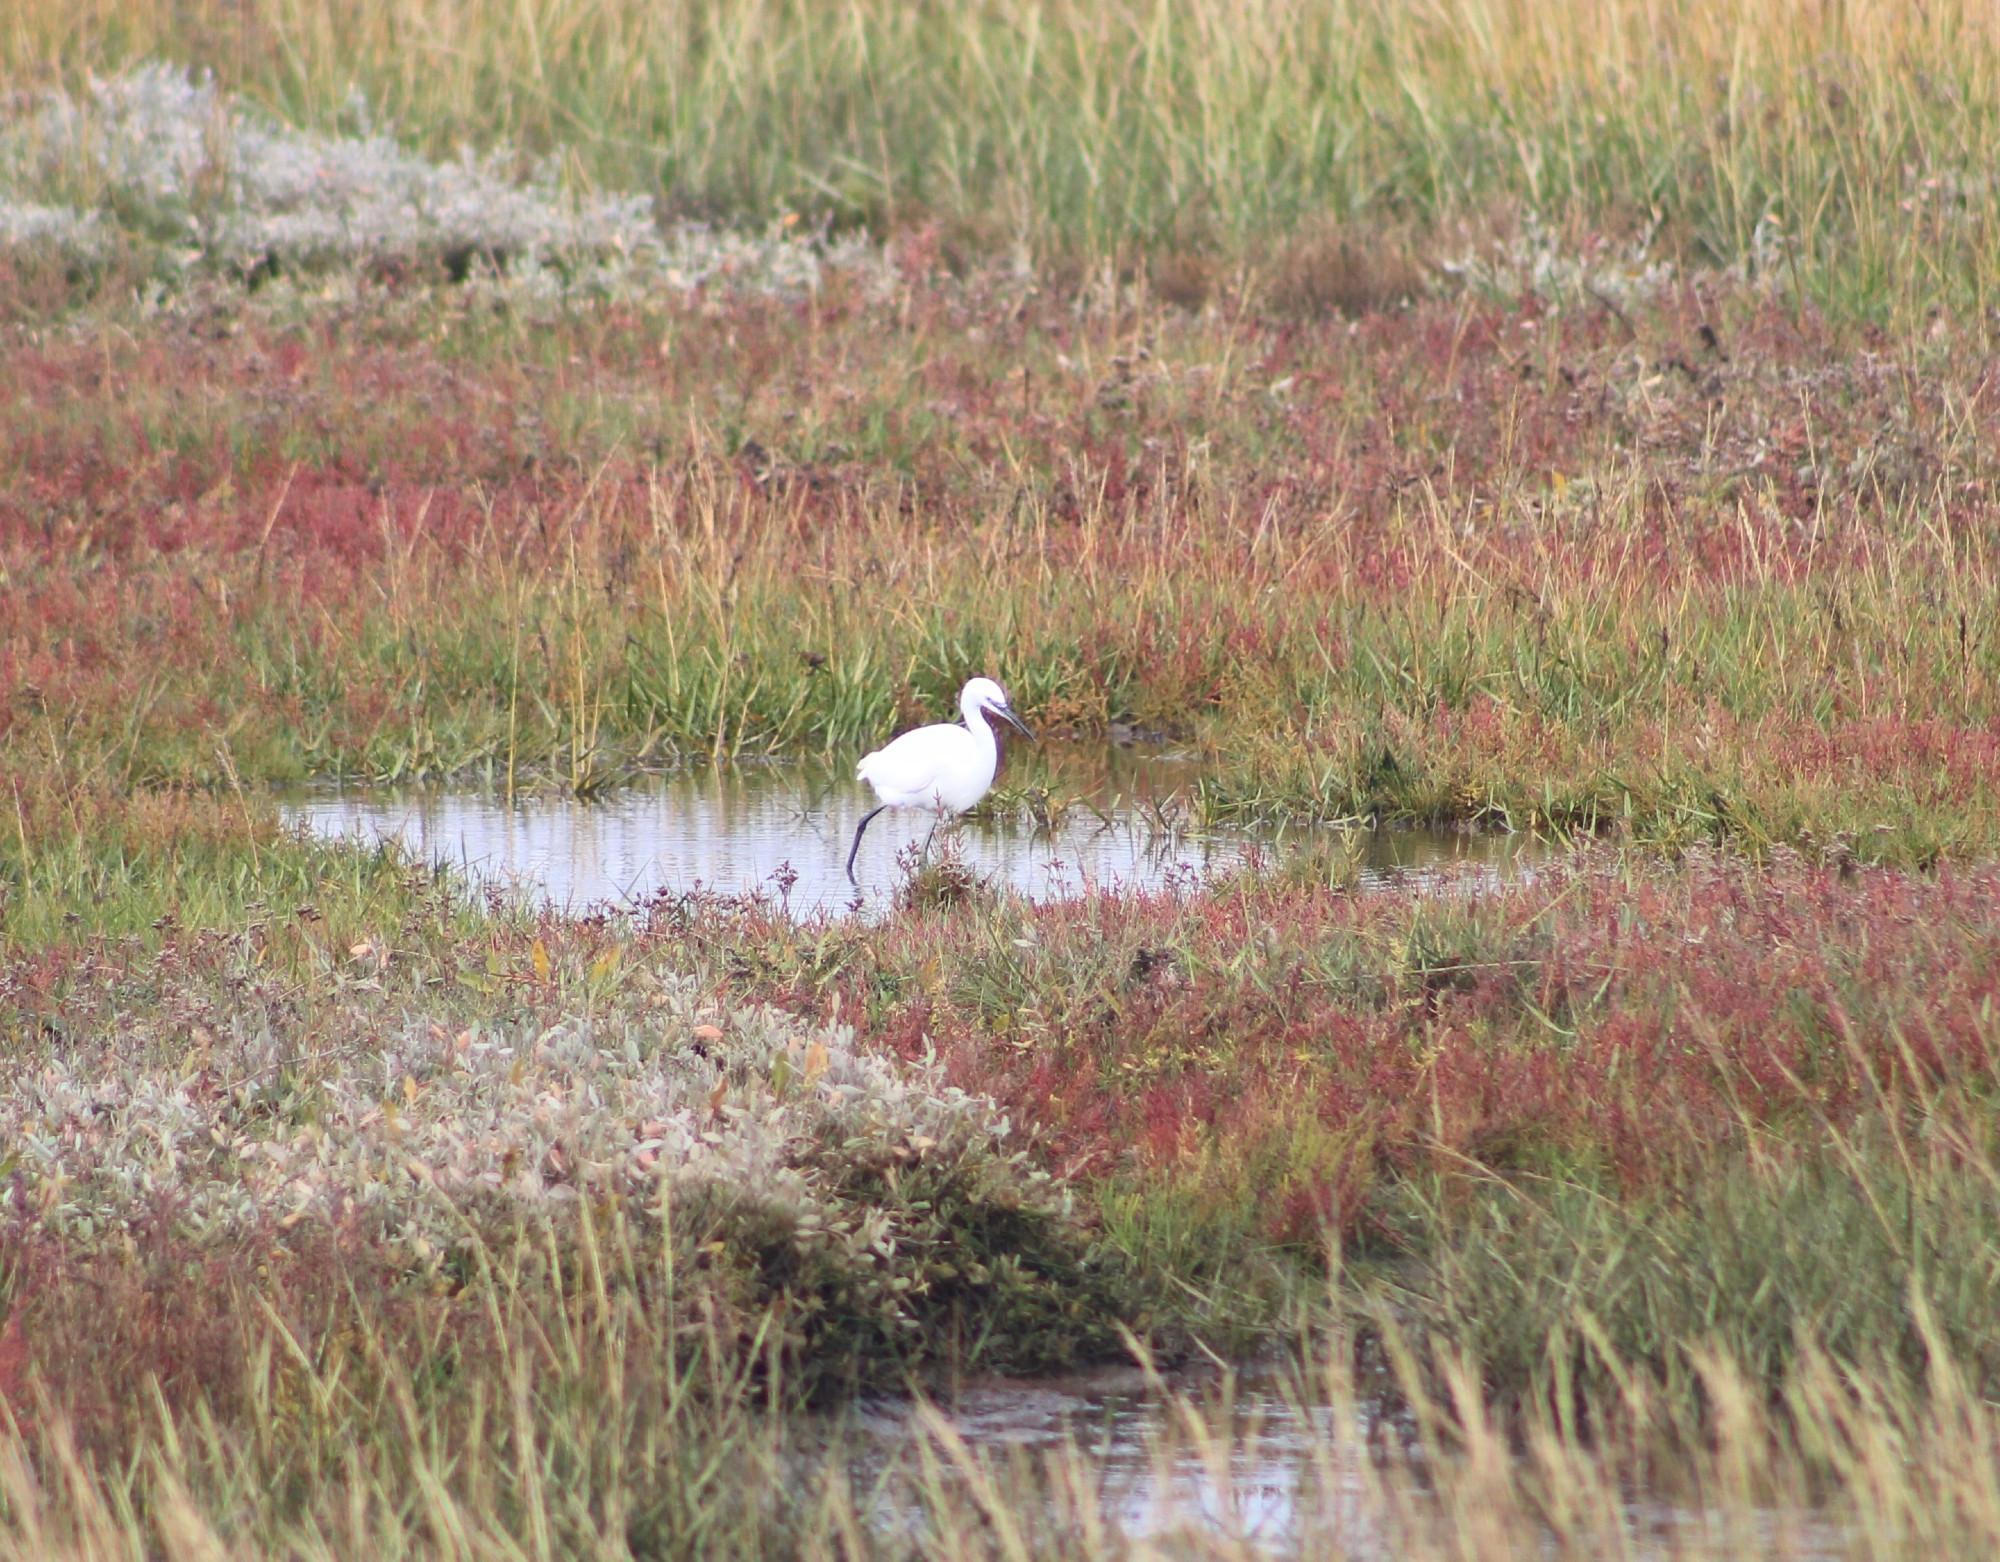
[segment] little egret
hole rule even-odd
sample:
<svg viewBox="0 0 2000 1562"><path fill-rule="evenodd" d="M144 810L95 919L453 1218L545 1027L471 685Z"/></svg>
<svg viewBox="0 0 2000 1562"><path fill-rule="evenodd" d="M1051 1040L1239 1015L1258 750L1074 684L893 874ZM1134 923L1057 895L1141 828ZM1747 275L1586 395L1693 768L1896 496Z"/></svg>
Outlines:
<svg viewBox="0 0 2000 1562"><path fill-rule="evenodd" d="M965 684L959 701L964 723L936 723L907 732L860 760L857 773L881 801L859 821L847 865L847 877L855 884L854 865L865 828L884 809L921 807L959 814L977 804L992 786L999 759L998 739L987 718L997 716L1031 739L1033 735L1011 710L1004 689L991 678L978 677Z"/></svg>

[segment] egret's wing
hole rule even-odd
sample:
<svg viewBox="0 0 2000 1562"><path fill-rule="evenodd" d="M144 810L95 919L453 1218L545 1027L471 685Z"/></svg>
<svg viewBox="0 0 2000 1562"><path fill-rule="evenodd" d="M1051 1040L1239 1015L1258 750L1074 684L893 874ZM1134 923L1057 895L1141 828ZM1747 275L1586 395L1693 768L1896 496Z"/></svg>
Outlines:
<svg viewBox="0 0 2000 1562"><path fill-rule="evenodd" d="M893 806L916 806L929 802L937 789L975 757L976 751L970 733L958 724L941 724L919 728L904 734L862 760L858 774L884 802Z"/></svg>

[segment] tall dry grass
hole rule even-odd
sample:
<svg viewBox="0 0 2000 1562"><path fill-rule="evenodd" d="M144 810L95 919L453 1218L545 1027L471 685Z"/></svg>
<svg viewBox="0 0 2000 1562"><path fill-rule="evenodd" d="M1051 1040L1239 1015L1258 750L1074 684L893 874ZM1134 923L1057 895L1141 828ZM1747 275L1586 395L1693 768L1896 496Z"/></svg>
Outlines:
<svg viewBox="0 0 2000 1562"><path fill-rule="evenodd" d="M1233 1382L1195 1391L1160 1382L1144 1449L1111 1451L1084 1432L1042 1448L983 1444L945 1409L919 1408L899 1445L767 1413L753 1382L687 1367L660 1380L662 1340L616 1295L601 1315L586 1295L568 1316L505 1297L494 1306L498 1366L490 1405L427 1382L420 1361L381 1355L383 1331L364 1322L344 1353L314 1362L272 1314L257 1321L242 1425L159 1407L118 1464L90 1459L50 1405L24 1396L20 1424L0 1433L0 1555L10 1562L334 1558L776 1557L1098 1562L1231 1562L1296 1555L1465 1562L1533 1555L1694 1562L1987 1557L2000 1539L2000 1422L1942 1353L1922 1380L1857 1373L1818 1357L1777 1401L1721 1351L1705 1356L1701 1376L1712 1414L1697 1426L1661 1412L1639 1385L1545 1405L1508 1424L1484 1404L1473 1360L1448 1352L1391 1369L1414 1395L1408 1419L1391 1424L1336 1347L1261 1387L1263 1409L1247 1409Z"/></svg>
<svg viewBox="0 0 2000 1562"><path fill-rule="evenodd" d="M1369 228L1414 224L1436 255L1532 213L1561 230L1650 236L1659 253L1693 264L1764 268L1841 311L1915 319L1936 302L1981 310L1994 292L1996 243L1990 170L2000 159L2000 44L1989 7L1952 0L1916 8L1889 0L1620 0L1604 5L1485 0L1204 3L994 0L968 5L727 0L660 6L638 0L274 1L245 6L221 0L23 0L0 31L0 78L18 86L110 72L155 56L208 70L284 115L320 127L354 126L364 104L408 138L438 152L464 141L569 151L577 179L656 190L675 208L761 222L786 207L882 225L940 218L974 251L1093 257L1178 247L1255 258L1302 224L1331 217Z"/></svg>

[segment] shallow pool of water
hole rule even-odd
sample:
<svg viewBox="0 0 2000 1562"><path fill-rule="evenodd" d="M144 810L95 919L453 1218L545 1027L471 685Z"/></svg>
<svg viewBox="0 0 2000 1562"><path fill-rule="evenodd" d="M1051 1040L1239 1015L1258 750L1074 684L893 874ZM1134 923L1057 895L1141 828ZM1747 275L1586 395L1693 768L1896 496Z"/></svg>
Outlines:
<svg viewBox="0 0 2000 1562"><path fill-rule="evenodd" d="M764 891L800 912L843 912L885 903L933 828L930 814L886 811L868 828L855 867L858 889L846 879L845 864L855 825L874 801L845 764L786 763L701 767L657 777L583 801L554 793L515 796L480 789L364 790L295 793L280 800L287 817L320 835L399 841L425 860L442 860L480 881L508 885L567 909L636 903L661 890ZM1051 742L1009 757L1001 789L980 814L939 828L932 851L954 853L979 876L1036 899L1059 898L1091 888L1146 890L1193 884L1258 852L1270 855L1299 849L1308 831L1194 830L1186 799L1202 772L1198 762L1168 750ZM1460 831L1383 829L1348 836L1362 888L1466 877L1491 882L1519 873L1533 860L1536 845L1522 837Z"/></svg>
<svg viewBox="0 0 2000 1562"><path fill-rule="evenodd" d="M1291 1549L1305 1528L1320 1533L1337 1527L1348 1542L1380 1539L1366 1514L1354 1451L1366 1445L1372 1407L1358 1408L1353 1428L1339 1426L1331 1405L1306 1403L1276 1381L1206 1373L1176 1374L1171 1396L1160 1394L1136 1368L1112 1368L1044 1379L972 1385L932 1406L887 1399L862 1406L855 1417L856 1430L886 1458L927 1440L954 1475L951 1437L979 1462L1003 1462L1015 1456L1073 1458L1080 1491L1106 1526L1130 1540L1190 1529L1279 1552ZM877 1518L923 1527L920 1517L877 1509ZM855 1472L867 1486L868 1459Z"/></svg>
<svg viewBox="0 0 2000 1562"><path fill-rule="evenodd" d="M1045 1479L1013 1490L1038 1492L1037 1510L1014 1516L1024 1537L1072 1533L1093 1522L1126 1541L1153 1540L1169 1555L1207 1556L1344 1558L1388 1562L1405 1555L1408 1520L1423 1521L1431 1492L1431 1468L1404 1418L1365 1397L1337 1407L1311 1381L1278 1371L1181 1371L1165 1386L1128 1367L1031 1380L999 1380L968 1386L930 1406L889 1399L863 1403L850 1417L862 1448L849 1475L878 1527L923 1533L934 1526L923 1505L881 1473L913 1455L939 1473L928 1484L970 1490L980 1471L1004 1471L1012 1461L1044 1462ZM1726 1513L1625 1487L1615 1499L1627 1557L1832 1559L1844 1553L1842 1530L1824 1515L1802 1508L1747 1503ZM1399 1520L1383 1499L1390 1486L1406 1507Z"/></svg>

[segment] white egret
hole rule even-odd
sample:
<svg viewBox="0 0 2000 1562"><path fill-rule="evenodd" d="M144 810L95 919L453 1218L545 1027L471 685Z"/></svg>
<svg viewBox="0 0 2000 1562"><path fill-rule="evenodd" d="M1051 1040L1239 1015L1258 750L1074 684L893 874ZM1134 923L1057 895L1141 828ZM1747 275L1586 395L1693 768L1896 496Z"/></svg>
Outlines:
<svg viewBox="0 0 2000 1562"><path fill-rule="evenodd" d="M865 828L884 809L923 807L960 814L978 803L992 786L999 760L999 743L988 717L1003 719L1032 740L1034 734L1011 712L1005 690L993 679L978 676L964 685L959 702L964 722L929 725L904 733L860 761L857 773L881 801L857 826L847 866L849 881L856 884L854 865Z"/></svg>

